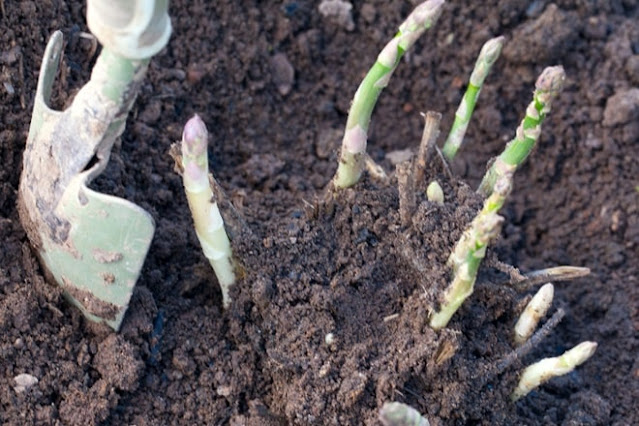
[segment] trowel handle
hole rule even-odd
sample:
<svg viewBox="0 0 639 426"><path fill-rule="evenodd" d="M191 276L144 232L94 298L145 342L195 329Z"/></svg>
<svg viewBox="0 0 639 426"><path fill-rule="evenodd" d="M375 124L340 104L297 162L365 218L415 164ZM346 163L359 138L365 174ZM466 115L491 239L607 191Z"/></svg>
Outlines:
<svg viewBox="0 0 639 426"><path fill-rule="evenodd" d="M87 0L87 22L90 30L106 48L126 58L138 60L150 58L159 52L167 43L171 32L171 23L167 12L168 8L168 0Z"/></svg>

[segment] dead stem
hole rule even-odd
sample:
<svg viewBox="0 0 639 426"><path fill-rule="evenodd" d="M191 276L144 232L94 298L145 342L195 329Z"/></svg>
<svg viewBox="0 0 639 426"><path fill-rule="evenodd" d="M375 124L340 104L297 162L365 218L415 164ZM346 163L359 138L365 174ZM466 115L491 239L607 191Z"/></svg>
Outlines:
<svg viewBox="0 0 639 426"><path fill-rule="evenodd" d="M425 124L422 137L419 148L418 154L415 160L414 169L414 180L417 184L417 189L420 190L427 184L424 180L426 167L436 147L436 141L440 131L440 123L442 116L439 112L429 111L425 114L421 113L425 120Z"/></svg>
<svg viewBox="0 0 639 426"><path fill-rule="evenodd" d="M552 332L563 318L565 315L564 309L558 308L551 318L527 341L496 364L494 371L490 375L497 375L502 373L516 361L524 357Z"/></svg>
<svg viewBox="0 0 639 426"><path fill-rule="evenodd" d="M515 280L511 277L509 284L513 286L518 290L525 290L536 285L553 281L564 281L586 276L590 274L590 269L585 267L565 266L558 266L534 271L527 273L519 280Z"/></svg>
<svg viewBox="0 0 639 426"><path fill-rule="evenodd" d="M399 213L402 226L406 227L410 225L414 213L416 208L415 177L410 160L401 163L396 166L397 181L399 196Z"/></svg>
<svg viewBox="0 0 639 426"><path fill-rule="evenodd" d="M435 147L435 149L442 163L444 170L449 178L449 179L454 180L454 176L446 159L441 150L437 147Z"/></svg>
<svg viewBox="0 0 639 426"><path fill-rule="evenodd" d="M558 308L551 318L526 342L500 360L489 367L488 372L479 378L478 388L484 386L496 376L501 374L514 363L524 357L553 331L565 315L564 309Z"/></svg>

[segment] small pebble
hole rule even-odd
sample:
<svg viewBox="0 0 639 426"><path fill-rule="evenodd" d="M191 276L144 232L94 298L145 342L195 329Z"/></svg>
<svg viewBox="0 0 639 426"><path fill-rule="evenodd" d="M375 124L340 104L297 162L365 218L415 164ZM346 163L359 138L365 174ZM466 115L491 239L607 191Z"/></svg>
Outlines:
<svg viewBox="0 0 639 426"><path fill-rule="evenodd" d="M4 87L6 91L9 95L13 95L15 94L15 90L12 84L8 82L3 82Z"/></svg>
<svg viewBox="0 0 639 426"><path fill-rule="evenodd" d="M16 384L13 389L18 393L24 392L30 388L34 385L38 383L38 379L34 376L29 374L20 374L14 377L14 381Z"/></svg>
<svg viewBox="0 0 639 426"><path fill-rule="evenodd" d="M315 147L316 154L319 158L324 159L329 158L332 152L336 152L340 144L343 137L344 131L341 129L325 128L320 131L318 135L316 140Z"/></svg>
<svg viewBox="0 0 639 426"><path fill-rule="evenodd" d="M284 53L276 53L271 59L271 67L273 80L280 94L283 96L287 95L291 90L294 83L295 73L294 69L287 57Z"/></svg>
<svg viewBox="0 0 639 426"><path fill-rule="evenodd" d="M0 64L12 65L17 62L21 54L21 50L19 46L15 46L7 51L0 53Z"/></svg>
<svg viewBox="0 0 639 426"><path fill-rule="evenodd" d="M222 385L217 387L216 390L217 395L226 397L232 394L232 390L231 386Z"/></svg>
<svg viewBox="0 0 639 426"><path fill-rule="evenodd" d="M353 6L350 2L342 0L323 0L319 6L319 11L321 15L327 18L348 31L353 31L355 28L355 24L352 15L352 10Z"/></svg>
<svg viewBox="0 0 639 426"><path fill-rule="evenodd" d="M327 333L325 336L325 344L328 346L332 346L335 342L335 335L332 333Z"/></svg>
<svg viewBox="0 0 639 426"><path fill-rule="evenodd" d="M625 70L628 77L632 84L639 86L639 55L633 55L627 59L625 66Z"/></svg>
<svg viewBox="0 0 639 426"><path fill-rule="evenodd" d="M376 18L377 12L375 6L369 3L364 3L366 4L362 5L360 13L362 17L366 22L370 24L374 23Z"/></svg>
<svg viewBox="0 0 639 426"><path fill-rule="evenodd" d="M620 91L608 98L604 112L603 125L607 127L611 127L622 124L625 124L631 121L639 118L639 88L633 88Z"/></svg>
<svg viewBox="0 0 639 426"><path fill-rule="evenodd" d="M601 139L597 137L590 133L589 133L586 139L585 144L588 148L595 150L597 150L601 148L602 147L602 143Z"/></svg>

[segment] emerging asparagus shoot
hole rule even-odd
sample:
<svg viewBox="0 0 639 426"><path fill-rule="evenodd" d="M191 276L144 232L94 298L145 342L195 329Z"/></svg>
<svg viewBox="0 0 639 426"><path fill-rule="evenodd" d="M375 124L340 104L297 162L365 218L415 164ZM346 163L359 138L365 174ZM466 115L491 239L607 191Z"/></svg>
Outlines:
<svg viewBox="0 0 639 426"><path fill-rule="evenodd" d="M546 115L550 112L552 101L562 89L565 78L564 68L560 66L546 67L537 80L532 102L527 107L525 117L517 129L515 138L508 144L502 154L497 158L484 177L478 189L479 193L485 196L490 196L495 182L504 169L504 165L517 167L524 162L534 147L541 133L541 126Z"/></svg>
<svg viewBox="0 0 639 426"><path fill-rule="evenodd" d="M439 183L436 180L431 182L428 186L426 191L427 199L431 202L440 204L444 204L444 194L442 189Z"/></svg>
<svg viewBox="0 0 639 426"><path fill-rule="evenodd" d="M380 411L379 418L384 426L429 426L430 424L419 412L410 406L399 402L386 402Z"/></svg>
<svg viewBox="0 0 639 426"><path fill-rule="evenodd" d="M336 188L347 188L358 182L365 166L367 138L371 115L380 93L384 89L403 55L427 29L431 27L440 15L445 0L428 0L415 8L409 16L401 25L397 34L383 49L379 55L376 62L363 80L354 96L347 121L338 168L333 183Z"/></svg>
<svg viewBox="0 0 639 426"><path fill-rule="evenodd" d="M208 133L205 125L199 116L195 115L186 124L184 128L181 146L183 173L183 182L188 202L194 222L196 233L204 254L209 261L218 279L223 294L223 306L227 308L231 301L229 294L230 288L235 283L235 277L230 242L225 230L223 221L209 181L208 158L207 148L208 144Z"/></svg>
<svg viewBox="0 0 639 426"><path fill-rule="evenodd" d="M474 219L457 244L449 258L448 263L452 268L453 274L453 280L444 293L444 298L439 311L433 314L430 319L430 325L433 329L438 330L446 326L453 315L461 305L472 293L479 266L485 255L487 246L500 232L503 218L497 214L510 192L512 185L512 174L514 170L510 169L500 176L490 197L485 200L483 208Z"/></svg>
<svg viewBox="0 0 639 426"><path fill-rule="evenodd" d="M503 35L492 39L485 43L482 48L469 81L468 87L456 112L455 119L447 139L442 149L442 153L450 160L454 158L458 150L461 146L483 84L493 64L499 57L504 40Z"/></svg>
<svg viewBox="0 0 639 426"><path fill-rule="evenodd" d="M516 401L552 378L560 376L572 372L575 368L583 363L593 355L598 344L594 342L586 341L567 351L561 356L543 359L540 361L527 367L523 372L517 387L511 396L512 401Z"/></svg>
<svg viewBox="0 0 639 426"><path fill-rule="evenodd" d="M550 307L551 306L554 294L554 287L550 282L541 287L540 289L530 301L522 313L515 326L514 331L515 334L514 339L519 346L528 340L535 330L539 322L545 315Z"/></svg>

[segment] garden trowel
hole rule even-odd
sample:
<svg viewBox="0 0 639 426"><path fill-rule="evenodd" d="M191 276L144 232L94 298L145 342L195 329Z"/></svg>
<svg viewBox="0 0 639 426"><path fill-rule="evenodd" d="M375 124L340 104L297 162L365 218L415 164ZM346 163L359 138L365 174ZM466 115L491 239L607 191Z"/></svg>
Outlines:
<svg viewBox="0 0 639 426"><path fill-rule="evenodd" d="M154 221L148 213L129 201L96 192L86 186L106 168L113 144L123 131L128 113L137 95L151 55L139 58L126 57L105 45L95 65L90 81L77 93L70 107L61 112L49 108L53 83L58 69L63 49L63 35L59 31L53 34L47 46L40 72L31 124L24 155L18 206L21 220L46 272L62 287L66 298L91 320L106 323L117 331L122 321L154 233ZM160 48L166 43L170 29L164 1L164 39Z"/></svg>

